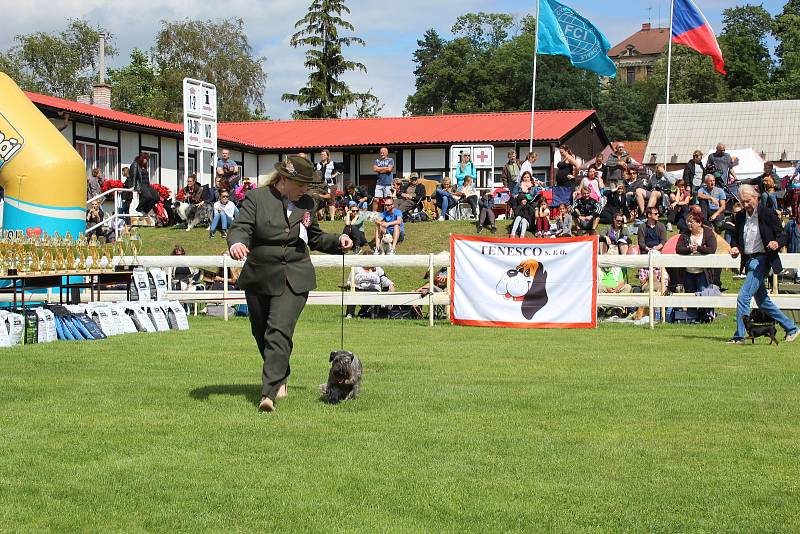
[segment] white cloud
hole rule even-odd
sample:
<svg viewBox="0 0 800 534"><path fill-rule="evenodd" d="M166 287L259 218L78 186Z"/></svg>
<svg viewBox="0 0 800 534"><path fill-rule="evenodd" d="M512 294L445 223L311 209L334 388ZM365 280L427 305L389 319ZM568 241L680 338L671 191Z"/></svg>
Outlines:
<svg viewBox="0 0 800 534"><path fill-rule="evenodd" d="M282 93L296 91L305 84L308 73L304 67L304 50L291 48L288 43L296 21L304 16L310 0L231 0L224 3L207 0L139 0L135 2L115 0L0 0L0 11L13 14L13 24L6 24L0 35L0 51L12 46L14 35L39 31L52 32L62 30L68 18L83 18L110 31L120 53L109 62L112 67L126 64L132 48L149 49L163 20L200 19L234 17L243 18L249 41L255 53L266 57L267 89L264 97L269 115L276 119L289 117L294 105L280 101ZM354 90L364 91L371 88L384 104L383 115L401 115L407 95L413 92L412 56L418 38L430 27L446 36L457 16L469 12L505 12L518 16L534 10L535 3L523 4L509 0L480 1L476 0L411 0L394 5L366 0L347 0L351 15L345 17L355 25L355 34L366 39L367 47L352 46L345 53L346 57L362 62L368 67L368 74L347 74L346 79ZM569 4L595 23L613 44L632 34L648 17L647 7L652 7L652 19L656 23L658 4L662 5L662 21L668 22L668 0L624 0L615 4L600 4L591 0L569 0ZM718 32L721 10L731 4L722 0L706 0L703 8ZM781 0L767 0L764 7L776 14L782 7Z"/></svg>

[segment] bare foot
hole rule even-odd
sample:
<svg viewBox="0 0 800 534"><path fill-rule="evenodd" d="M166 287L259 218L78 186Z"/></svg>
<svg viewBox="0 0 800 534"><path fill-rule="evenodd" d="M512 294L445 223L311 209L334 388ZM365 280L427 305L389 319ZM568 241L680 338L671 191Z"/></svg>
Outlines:
<svg viewBox="0 0 800 534"><path fill-rule="evenodd" d="M282 384L279 389L276 395L276 399L280 399L288 397L288 389L286 384Z"/></svg>
<svg viewBox="0 0 800 534"><path fill-rule="evenodd" d="M271 412L275 410L274 404L272 400L265 396L262 396L259 406L259 410L262 411Z"/></svg>

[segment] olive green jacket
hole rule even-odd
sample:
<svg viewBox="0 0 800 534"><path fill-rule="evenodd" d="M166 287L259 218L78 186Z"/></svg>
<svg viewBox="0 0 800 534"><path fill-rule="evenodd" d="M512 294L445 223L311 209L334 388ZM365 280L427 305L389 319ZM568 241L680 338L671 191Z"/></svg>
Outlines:
<svg viewBox="0 0 800 534"><path fill-rule="evenodd" d="M287 201L273 187L265 186L248 191L237 216L228 233L227 239L229 247L236 243L243 243L250 251L238 280L238 286L245 291L273 296L282 295L288 286L297 294L308 292L316 287L316 276L309 254L309 248L333 254L341 253L338 234L324 233L318 226L313 199L307 195L302 196L294 205L291 216L287 217ZM308 246L300 236L301 227L306 227Z"/></svg>

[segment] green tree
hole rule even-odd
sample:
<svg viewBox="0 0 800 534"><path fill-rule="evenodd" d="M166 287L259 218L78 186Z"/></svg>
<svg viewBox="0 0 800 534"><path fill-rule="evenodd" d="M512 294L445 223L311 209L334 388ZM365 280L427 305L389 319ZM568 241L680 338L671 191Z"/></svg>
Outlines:
<svg viewBox="0 0 800 534"><path fill-rule="evenodd" d="M98 41L103 29L91 27L85 20L71 19L68 23L66 29L57 33L38 32L30 35L19 35L15 37L17 44L4 54L0 54L0 69L8 73L23 89L68 99L75 99L78 95L91 93L92 85L97 79ZM105 52L108 57L115 55L115 48L108 43L108 37Z"/></svg>
<svg viewBox="0 0 800 534"><path fill-rule="evenodd" d="M514 21L513 16L503 13L469 13L459 16L450 31L457 36L466 37L476 50L486 50L496 48L506 41Z"/></svg>
<svg viewBox="0 0 800 534"><path fill-rule="evenodd" d="M781 14L775 17L774 26L774 35L778 42L775 52L780 64L775 68L769 90L769 98L780 99L795 99L800 98L800 0L791 0L785 4Z"/></svg>
<svg viewBox="0 0 800 534"><path fill-rule="evenodd" d="M531 89L533 69L533 37L534 19L526 16L521 22L522 32L511 37L513 20L506 15L480 14L467 14L459 18L454 30L472 33L444 41L431 30L427 31L414 54L415 70L415 93L407 98L405 112L414 115L526 110L530 109ZM599 96L599 82L595 74L571 66L568 59L560 56L538 56L536 109L592 108ZM482 29L466 23L480 20L491 21Z"/></svg>
<svg viewBox="0 0 800 534"><path fill-rule="evenodd" d="M130 64L119 69L110 69L109 74L109 80L112 86L112 108L130 113L152 117L159 116L166 107L166 100L159 83L159 74L144 52L138 49L134 48L130 56Z"/></svg>
<svg viewBox="0 0 800 534"><path fill-rule="evenodd" d="M158 98L163 100L164 106L152 109L155 117L178 122L182 119L182 81L185 76L214 83L217 89L218 121L244 121L263 116L266 110L263 100L267 77L263 67L264 57L254 57L241 18L217 21L186 20L178 22L161 21L161 27L151 52L153 67L157 75Z"/></svg>
<svg viewBox="0 0 800 534"><path fill-rule="evenodd" d="M768 39L773 23L771 15L761 6L748 5L727 8L723 12L723 30L718 40L725 59L727 74L725 78L729 89L729 100L740 101L757 100L763 97L763 86L769 83L772 67L772 59L768 45Z"/></svg>
<svg viewBox="0 0 800 534"><path fill-rule="evenodd" d="M347 107L358 102L361 108L380 109L378 100L371 92L361 93L353 92L347 84L340 79L348 71L367 72L366 66L359 62L345 60L342 48L355 44L366 45L361 37L340 35L340 29L354 31L354 26L342 18L342 14L351 12L342 0L313 0L305 16L294 24L298 30L290 39L292 47L307 46L305 66L310 70L307 85L299 90L297 94L288 93L282 94L282 100L296 103L304 108L293 111L294 118L338 118Z"/></svg>
<svg viewBox="0 0 800 534"><path fill-rule="evenodd" d="M615 79L607 84L601 94L597 107L598 115L606 133L611 140L641 140L646 138L649 130L656 104L648 98L647 88L640 82L631 86L621 79Z"/></svg>

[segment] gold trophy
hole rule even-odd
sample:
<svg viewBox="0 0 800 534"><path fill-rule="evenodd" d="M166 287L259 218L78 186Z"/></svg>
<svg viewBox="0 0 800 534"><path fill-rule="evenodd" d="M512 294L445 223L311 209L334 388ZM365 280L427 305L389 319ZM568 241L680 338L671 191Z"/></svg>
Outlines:
<svg viewBox="0 0 800 534"><path fill-rule="evenodd" d="M114 269L116 271L123 271L127 270L125 262L125 251L122 236L119 236L117 240L114 242L113 249L113 255L118 257L118 262Z"/></svg>
<svg viewBox="0 0 800 534"><path fill-rule="evenodd" d="M101 270L106 271L112 267L112 262L113 256L112 245L107 242L102 246L102 256L100 262Z"/></svg>
<svg viewBox="0 0 800 534"><path fill-rule="evenodd" d="M135 226L130 233L130 248L132 259L131 268L135 268L139 266L138 251L141 245L142 240L137 228Z"/></svg>
<svg viewBox="0 0 800 534"><path fill-rule="evenodd" d="M69 231L64 235L64 262L65 270L69 271L76 270L77 266L77 261L75 251L76 245Z"/></svg>
<svg viewBox="0 0 800 534"><path fill-rule="evenodd" d="M96 235L92 235L88 243L89 255L91 259L89 270L92 271L96 271L101 269L100 264L101 258L98 241Z"/></svg>

